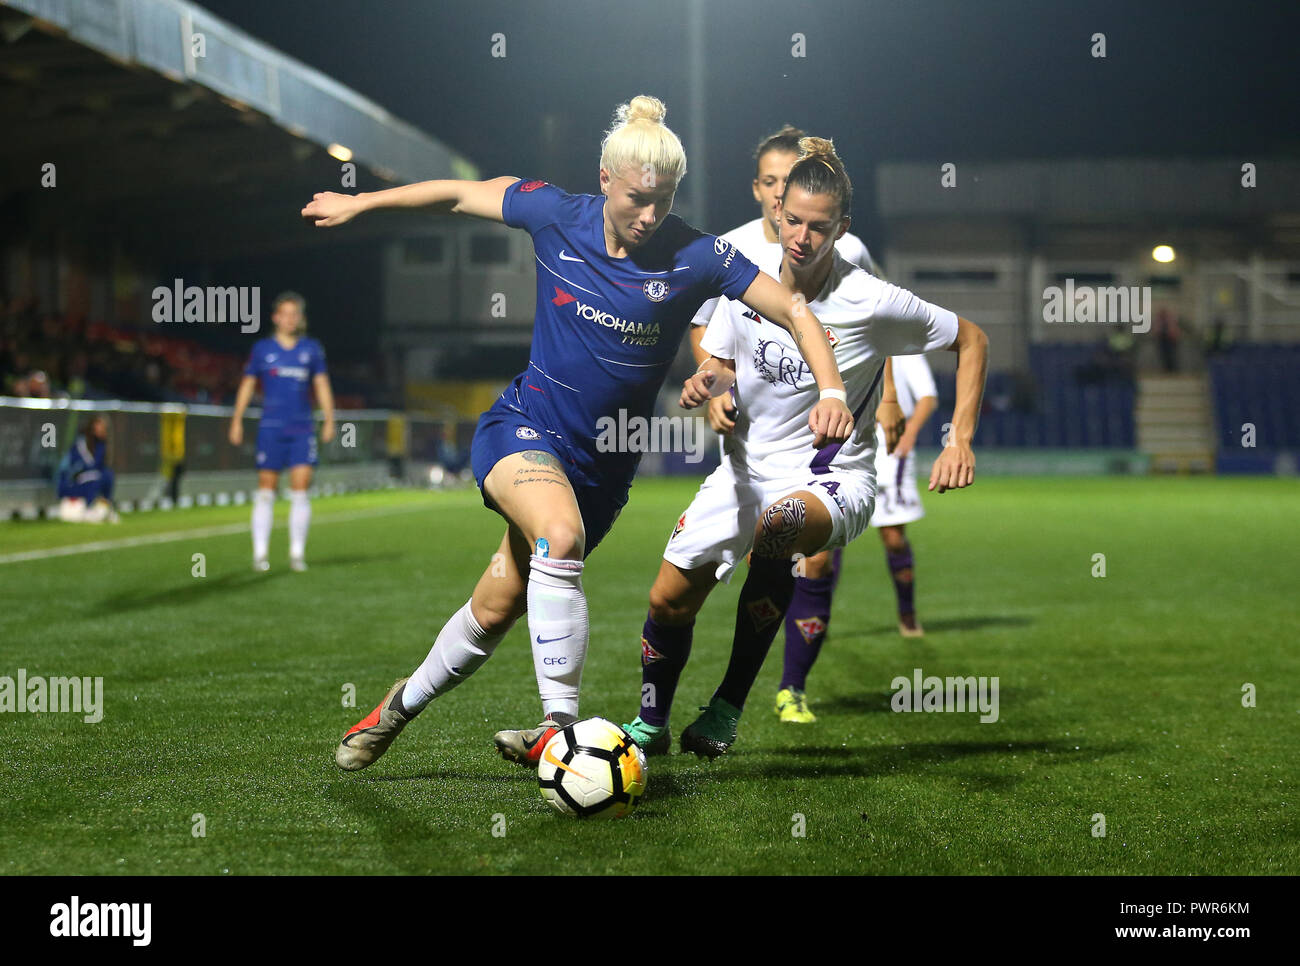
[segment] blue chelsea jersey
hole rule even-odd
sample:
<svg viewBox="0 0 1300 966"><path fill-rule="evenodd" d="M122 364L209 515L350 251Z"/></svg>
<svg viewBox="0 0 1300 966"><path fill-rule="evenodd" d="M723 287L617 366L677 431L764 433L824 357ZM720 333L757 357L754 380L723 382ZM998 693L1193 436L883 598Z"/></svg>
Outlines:
<svg viewBox="0 0 1300 966"><path fill-rule="evenodd" d="M315 375L326 372L324 351L319 342L311 338L301 338L288 350L272 337L266 337L255 343L244 371L248 375L261 378L263 390L263 406L260 426L308 433L312 428L312 414L310 388Z"/></svg>
<svg viewBox="0 0 1300 966"><path fill-rule="evenodd" d="M694 314L704 301L721 295L739 300L759 270L730 243L695 229L670 213L649 240L624 258L613 258L606 251L603 196L569 193L541 181L518 181L506 188L502 208L505 224L527 230L532 237L537 265L537 301L529 366L504 393L499 404L528 415L564 441L583 470L623 472L636 466L636 454L596 453L600 417L650 416L658 393Z"/></svg>

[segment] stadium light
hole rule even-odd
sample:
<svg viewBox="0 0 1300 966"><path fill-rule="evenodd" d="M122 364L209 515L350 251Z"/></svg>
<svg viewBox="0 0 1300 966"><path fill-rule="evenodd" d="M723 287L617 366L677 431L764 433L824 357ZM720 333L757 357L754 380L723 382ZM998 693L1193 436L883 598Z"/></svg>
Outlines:
<svg viewBox="0 0 1300 966"><path fill-rule="evenodd" d="M328 146L327 150L330 155L341 162L347 162L351 160L353 156L353 152L343 145L336 143L332 143Z"/></svg>
<svg viewBox="0 0 1300 966"><path fill-rule="evenodd" d="M1174 250L1171 246L1162 244L1155 247L1152 251L1152 258L1156 261L1162 263L1169 263L1174 261L1176 256Z"/></svg>

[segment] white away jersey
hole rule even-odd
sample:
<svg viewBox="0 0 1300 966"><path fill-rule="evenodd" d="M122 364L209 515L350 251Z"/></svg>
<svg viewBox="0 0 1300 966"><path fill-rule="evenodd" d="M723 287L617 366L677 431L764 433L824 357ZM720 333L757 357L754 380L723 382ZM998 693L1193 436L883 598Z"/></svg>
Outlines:
<svg viewBox="0 0 1300 966"><path fill-rule="evenodd" d="M914 412L917 400L927 396L937 397L937 387L931 370L924 356L918 355L893 356L893 376L897 392L899 404L906 418L910 418Z"/></svg>
<svg viewBox="0 0 1300 966"><path fill-rule="evenodd" d="M774 278L779 278L781 245L777 242L768 242L764 233L762 216L719 236L734 245L739 252L751 261L757 263L772 251L778 254L775 264L775 270L768 273ZM835 251L848 261L874 274L878 270L865 245L857 236L847 232L835 244ZM717 309L720 299L714 298L703 303L690 324L697 326L707 325Z"/></svg>
<svg viewBox="0 0 1300 966"><path fill-rule="evenodd" d="M737 381L733 391L738 412L736 432L724 439L724 451L739 479L780 477L837 470L859 470L874 476L875 420L884 361L887 356L909 355L949 346L957 339L957 315L918 298L910 292L876 278L833 252L834 262L825 286L809 307L826 329L846 388L847 402L856 422L848 441L814 450L808 415L820 396L815 380L789 332L775 323L763 319L741 303L724 298L704 335L702 347L715 357L735 359ZM775 275L782 257L779 247L757 261L759 269Z"/></svg>

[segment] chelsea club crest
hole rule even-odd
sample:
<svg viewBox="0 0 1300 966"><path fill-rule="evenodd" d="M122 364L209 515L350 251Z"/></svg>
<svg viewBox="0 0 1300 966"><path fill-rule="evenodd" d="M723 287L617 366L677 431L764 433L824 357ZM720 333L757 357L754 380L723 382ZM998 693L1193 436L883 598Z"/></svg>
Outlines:
<svg viewBox="0 0 1300 966"><path fill-rule="evenodd" d="M651 279L643 282L643 292L648 299L654 302L660 302L667 296L670 290L668 283L660 279Z"/></svg>

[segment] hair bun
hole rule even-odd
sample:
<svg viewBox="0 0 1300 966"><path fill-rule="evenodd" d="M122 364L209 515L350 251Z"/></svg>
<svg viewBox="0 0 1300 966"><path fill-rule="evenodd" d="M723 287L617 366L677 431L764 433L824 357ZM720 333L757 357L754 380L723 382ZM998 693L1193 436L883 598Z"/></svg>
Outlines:
<svg viewBox="0 0 1300 966"><path fill-rule="evenodd" d="M616 107L613 126L607 131L601 145L601 167L616 177L630 165L635 169L635 177L641 178L651 169L659 181L679 184L686 171L686 156L679 139L663 122L667 109L662 101L650 95L640 95Z"/></svg>
<svg viewBox="0 0 1300 966"><path fill-rule="evenodd" d="M663 102L653 96L643 95L638 95L629 102L619 106L616 112L617 120L623 123L628 123L639 120L644 120L656 123L662 123L666 115L666 107Z"/></svg>
<svg viewBox="0 0 1300 966"><path fill-rule="evenodd" d="M802 156L800 160L804 158L818 158L827 160L839 164L839 159L831 140L810 136L800 138L799 145Z"/></svg>
<svg viewBox="0 0 1300 966"><path fill-rule="evenodd" d="M798 143L800 154L787 179L786 187L796 186L810 193L830 193L839 201L841 217L847 217L852 205L852 184L842 160L838 155L831 140L805 135Z"/></svg>

